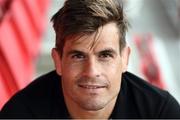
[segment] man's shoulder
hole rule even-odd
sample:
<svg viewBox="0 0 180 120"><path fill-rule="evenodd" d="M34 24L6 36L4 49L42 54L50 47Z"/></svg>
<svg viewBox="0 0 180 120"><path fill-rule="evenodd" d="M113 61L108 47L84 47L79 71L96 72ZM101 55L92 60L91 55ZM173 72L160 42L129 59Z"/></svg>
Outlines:
<svg viewBox="0 0 180 120"><path fill-rule="evenodd" d="M53 80L56 81L60 79L60 77L56 72L54 69L53 71L51 71L42 75L41 75L34 80L33 81L30 85L29 83L29 86L36 84L39 85L37 84L42 83L46 84L50 82L51 83L53 83Z"/></svg>
<svg viewBox="0 0 180 120"><path fill-rule="evenodd" d="M147 118L147 116L151 116L152 118L156 118L160 117L164 118L168 118L178 117L179 118L180 107L178 103L171 94L167 91L154 86L137 76L129 72L127 72L123 74L123 89L122 87L124 93L122 94L126 94L127 106L132 110L134 107L134 110L138 112L139 115L144 118Z"/></svg>
<svg viewBox="0 0 180 120"><path fill-rule="evenodd" d="M22 117L27 118L31 117L30 118L34 116L45 117L49 115L52 109L55 110L56 106L60 104L57 102L61 101L60 82L60 76L57 75L55 71L52 71L39 77L32 82L27 86L18 92L6 103L1 112L7 117L8 114L12 116L9 116L9 117L20 118Z"/></svg>
<svg viewBox="0 0 180 120"><path fill-rule="evenodd" d="M123 74L123 78L126 83L129 87L128 88L133 90L133 91L138 93L141 94L147 94L161 97L163 98L167 96L168 92L167 91L157 87L153 85L141 78L136 75L132 74L134 73L127 72Z"/></svg>
<svg viewBox="0 0 180 120"><path fill-rule="evenodd" d="M47 94L50 89L51 92L52 88L57 88L57 84L59 87L60 83L60 76L57 75L56 71L52 71L50 72L49 72L40 76L34 80L28 85L23 89L20 91L19 92L23 94L24 93L28 94L29 95L35 95L39 96L42 95L44 94L42 93Z"/></svg>

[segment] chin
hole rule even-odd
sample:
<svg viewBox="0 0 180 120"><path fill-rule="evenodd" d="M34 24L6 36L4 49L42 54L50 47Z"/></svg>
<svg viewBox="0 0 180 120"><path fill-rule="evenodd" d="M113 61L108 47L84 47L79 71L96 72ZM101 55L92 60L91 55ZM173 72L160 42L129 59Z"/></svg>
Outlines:
<svg viewBox="0 0 180 120"><path fill-rule="evenodd" d="M88 111L97 111L102 109L109 103L107 101L97 100L87 100L83 102L80 102L79 105L84 109Z"/></svg>

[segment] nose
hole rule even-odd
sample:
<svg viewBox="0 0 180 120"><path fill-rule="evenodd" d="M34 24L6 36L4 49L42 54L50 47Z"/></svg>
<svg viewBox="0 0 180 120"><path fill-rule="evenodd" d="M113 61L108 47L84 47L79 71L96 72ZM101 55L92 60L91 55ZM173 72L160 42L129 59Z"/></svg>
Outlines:
<svg viewBox="0 0 180 120"><path fill-rule="evenodd" d="M83 76L92 78L93 77L100 77L101 72L100 71L100 66L97 60L93 58L89 59L88 59L84 65Z"/></svg>

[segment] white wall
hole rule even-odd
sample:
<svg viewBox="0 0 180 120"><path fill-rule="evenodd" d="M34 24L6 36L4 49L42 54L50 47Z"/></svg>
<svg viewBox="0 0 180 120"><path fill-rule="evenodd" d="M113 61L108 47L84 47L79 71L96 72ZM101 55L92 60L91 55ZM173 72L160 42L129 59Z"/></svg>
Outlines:
<svg viewBox="0 0 180 120"><path fill-rule="evenodd" d="M173 26L167 14L165 9L160 0L141 0L141 2L136 2L138 3L133 2L133 5L128 6L127 8L127 12L132 25L132 27L128 35L128 41L130 45L132 48L132 53L133 55L131 56L129 70L143 77L143 76L138 69L139 61L139 57L137 53L137 51L132 39L135 34L147 33L151 33L153 36L156 55L155 55L158 62L162 71L164 80L167 85L167 87L168 91L172 94L180 101L180 87L179 89L180 81L180 61L179 63L180 57L180 40L179 35L177 31ZM136 9L138 10L133 10Z"/></svg>

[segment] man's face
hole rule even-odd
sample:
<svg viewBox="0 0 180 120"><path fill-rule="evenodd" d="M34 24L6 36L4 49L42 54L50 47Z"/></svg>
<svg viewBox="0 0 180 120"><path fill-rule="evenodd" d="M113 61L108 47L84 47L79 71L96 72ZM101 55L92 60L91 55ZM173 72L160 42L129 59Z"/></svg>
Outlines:
<svg viewBox="0 0 180 120"><path fill-rule="evenodd" d="M126 70L128 60L129 50L128 48L124 48L120 55L119 37L120 37L117 27L115 23L110 23L100 28L99 28L98 32L90 35L86 35L76 40L72 38L70 40L66 41L65 45L63 49L63 54L61 59L58 55L57 59L57 52L53 50L54 54L53 57L56 67L57 73L62 75L62 83L63 93L65 97L65 100L69 101L72 103L77 105L83 109L88 110L94 111L95 110L99 110L103 108L117 98L117 96L120 90L121 76L122 72Z"/></svg>

